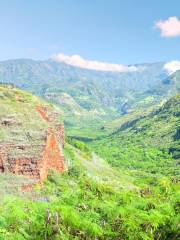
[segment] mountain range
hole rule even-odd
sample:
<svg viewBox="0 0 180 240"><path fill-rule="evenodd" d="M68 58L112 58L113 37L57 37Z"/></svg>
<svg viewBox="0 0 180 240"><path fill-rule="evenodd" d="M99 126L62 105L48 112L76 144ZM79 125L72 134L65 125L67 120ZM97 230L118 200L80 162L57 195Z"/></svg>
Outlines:
<svg viewBox="0 0 180 240"><path fill-rule="evenodd" d="M65 125L70 134L75 134L80 122L84 128L94 125L94 122L101 124L105 121L130 112L136 108L145 108L162 100L171 97L174 93L179 91L179 73L174 73L170 77L164 67L165 62L161 62L148 64L136 64L137 71L129 72L107 72L84 69L72 66L64 63L51 60L41 61L36 61L28 59L19 59L17 60L11 60L0 62L0 83L9 83L32 93L45 99L50 102L59 106L63 112L65 119Z"/></svg>
<svg viewBox="0 0 180 240"><path fill-rule="evenodd" d="M180 114L179 110L180 102L180 70L169 75L164 68L164 62L159 63L135 65L137 71L119 73L88 70L49 60L45 61L37 61L25 59L0 62L0 195L0 239L11 240L43 239L116 240L167 240L178 239L180 215L179 202L179 176Z"/></svg>
<svg viewBox="0 0 180 240"><path fill-rule="evenodd" d="M56 62L51 60L45 61L36 61L24 59L14 60L5 61L0 63L0 81L3 83L12 83L17 86L33 93L44 97L58 104L62 99L67 98L70 106L71 102L77 103L77 108L90 111L91 110L97 109L101 115L106 110L116 111L121 113L125 111L125 107L124 104L136 93L141 93L151 89L162 80L166 79L167 74L163 67L165 63L157 63L136 65L138 70L134 72L124 72L120 73L114 72L106 72L90 70L75 67L64 63Z"/></svg>

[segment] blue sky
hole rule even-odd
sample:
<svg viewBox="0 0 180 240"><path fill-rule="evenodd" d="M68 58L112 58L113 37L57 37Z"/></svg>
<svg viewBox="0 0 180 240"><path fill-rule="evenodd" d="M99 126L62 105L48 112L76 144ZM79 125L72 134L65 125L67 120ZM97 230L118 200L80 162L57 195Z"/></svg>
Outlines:
<svg viewBox="0 0 180 240"><path fill-rule="evenodd" d="M155 21L166 20L174 16L180 19L180 0L79 0L31 0L27 1L21 0L0 0L0 60L20 58L46 59L54 55L61 53L67 55L77 54L86 59L107 62L123 64L129 64L162 61L179 60L180 52L180 33L175 36L161 36L160 29L154 28Z"/></svg>

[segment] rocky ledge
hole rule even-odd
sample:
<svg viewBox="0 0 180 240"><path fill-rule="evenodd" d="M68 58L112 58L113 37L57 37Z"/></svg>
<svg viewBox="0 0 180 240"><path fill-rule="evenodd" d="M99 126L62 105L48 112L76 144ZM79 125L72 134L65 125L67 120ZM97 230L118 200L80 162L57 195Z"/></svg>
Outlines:
<svg viewBox="0 0 180 240"><path fill-rule="evenodd" d="M64 158L63 154L64 140L64 126L61 120L61 113L51 105L46 103L34 96L33 96L14 87L1 85L0 88L0 173L12 173L25 176L37 180L41 182L47 178L49 169L52 169L58 172L64 171Z"/></svg>

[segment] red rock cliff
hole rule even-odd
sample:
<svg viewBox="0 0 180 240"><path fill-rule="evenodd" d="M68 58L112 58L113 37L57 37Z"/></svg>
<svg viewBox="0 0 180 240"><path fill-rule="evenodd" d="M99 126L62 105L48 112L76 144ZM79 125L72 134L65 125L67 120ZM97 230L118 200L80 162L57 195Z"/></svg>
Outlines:
<svg viewBox="0 0 180 240"><path fill-rule="evenodd" d="M29 132L23 132L26 136L29 141L30 142L22 143L22 141L18 142L18 134L17 139L15 138L14 142L0 142L0 172L11 172L15 174L22 175L39 180L41 182L47 178L49 168L61 173L64 169L64 158L63 154L64 140L64 125L60 124L56 121L58 114L53 112L54 113L48 113L48 108L40 106L36 106L35 111L38 115L40 121L44 121L47 125L47 130L37 133L38 137L38 144L35 142L33 142L33 138ZM0 123L0 127L9 128L11 132L11 136L15 130L17 119L16 118L10 127L11 121L8 125L2 121ZM20 125L22 124L18 123Z"/></svg>

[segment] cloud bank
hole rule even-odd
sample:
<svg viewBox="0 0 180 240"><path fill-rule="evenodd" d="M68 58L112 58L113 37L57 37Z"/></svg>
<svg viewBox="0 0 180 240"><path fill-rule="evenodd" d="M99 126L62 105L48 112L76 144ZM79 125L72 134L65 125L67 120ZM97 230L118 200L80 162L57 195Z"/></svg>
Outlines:
<svg viewBox="0 0 180 240"><path fill-rule="evenodd" d="M155 28L156 28L160 29L161 33L161 36L166 38L170 38L180 36L180 20L175 16L171 17L170 17L166 20L160 20L155 23Z"/></svg>
<svg viewBox="0 0 180 240"><path fill-rule="evenodd" d="M59 54L52 56L52 60L60 62L63 62L70 65L82 68L94 70L100 71L104 71L121 72L133 72L138 70L138 68L134 66L127 66L119 64L109 63L96 61L92 61L84 59L81 56L77 55L68 56L63 54Z"/></svg>
<svg viewBox="0 0 180 240"><path fill-rule="evenodd" d="M167 74L171 74L177 71L178 70L180 70L180 61L170 61L172 62L168 62L164 65L164 69L169 73Z"/></svg>

